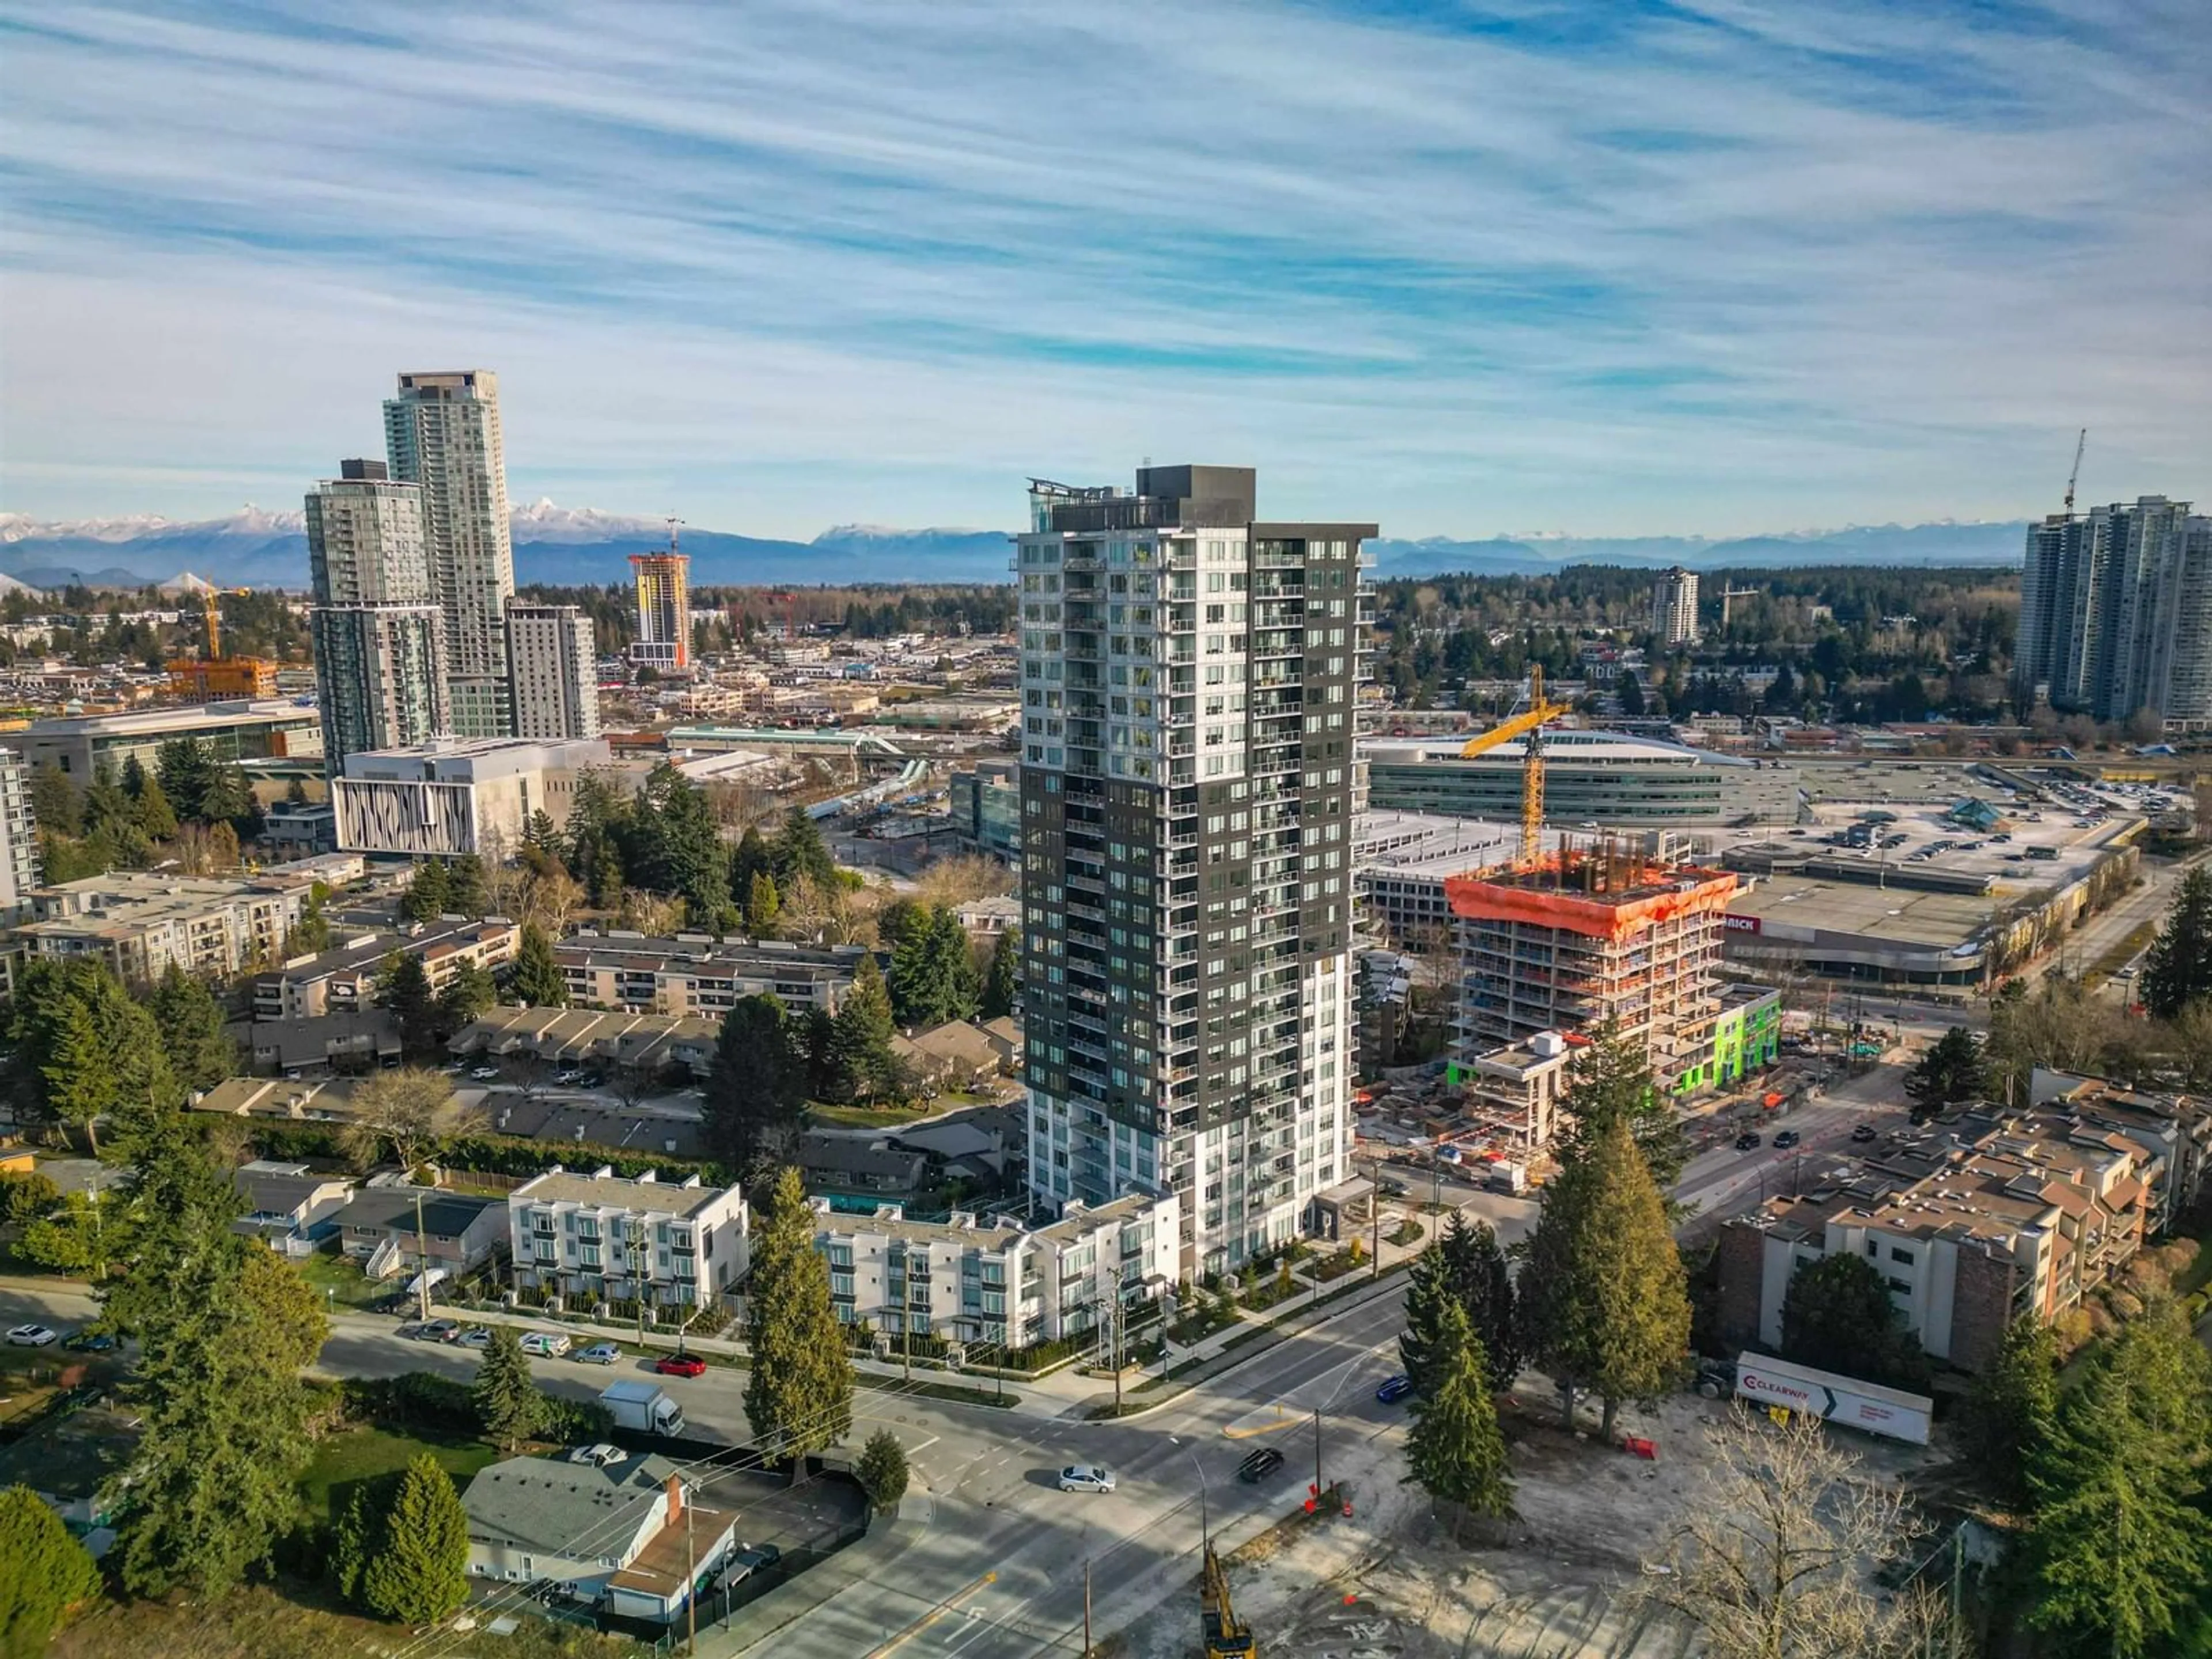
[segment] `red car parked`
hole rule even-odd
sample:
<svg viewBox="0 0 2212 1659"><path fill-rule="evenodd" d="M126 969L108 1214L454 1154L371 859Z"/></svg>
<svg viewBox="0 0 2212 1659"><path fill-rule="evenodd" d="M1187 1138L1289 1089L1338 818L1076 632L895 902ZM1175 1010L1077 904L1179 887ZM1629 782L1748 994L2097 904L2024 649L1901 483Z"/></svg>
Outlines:
<svg viewBox="0 0 2212 1659"><path fill-rule="evenodd" d="M704 1374L708 1368L707 1363L696 1355L683 1353L664 1356L656 1362L654 1370L660 1374L688 1377L696 1377Z"/></svg>

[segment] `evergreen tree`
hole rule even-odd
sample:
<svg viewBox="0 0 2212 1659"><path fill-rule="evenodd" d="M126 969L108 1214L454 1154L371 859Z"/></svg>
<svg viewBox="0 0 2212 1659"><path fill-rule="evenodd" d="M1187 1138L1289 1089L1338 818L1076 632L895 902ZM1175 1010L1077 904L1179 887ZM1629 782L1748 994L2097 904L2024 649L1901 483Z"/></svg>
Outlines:
<svg viewBox="0 0 2212 1659"><path fill-rule="evenodd" d="M732 895L750 894L756 877L763 875L775 876L775 863L769 847L757 826L749 826L743 833L732 855L728 885Z"/></svg>
<svg viewBox="0 0 2212 1659"><path fill-rule="evenodd" d="M303 781L295 776L288 784L284 799L288 805L295 807L305 806L311 804L309 793Z"/></svg>
<svg viewBox="0 0 2212 1659"><path fill-rule="evenodd" d="M80 1124L94 1134L95 1121L131 1109L177 1105L182 1095L170 1070L159 1030L148 1009L128 995L103 963L88 956L67 958L33 957L19 969L7 1025L10 1052L3 1063L10 1101L42 1119Z"/></svg>
<svg viewBox="0 0 2212 1659"><path fill-rule="evenodd" d="M204 744L192 738L166 741L157 748L155 774L175 813L182 819L206 822L203 803L210 787L216 763Z"/></svg>
<svg viewBox="0 0 2212 1659"><path fill-rule="evenodd" d="M154 990L149 1004L172 1073L178 1085L188 1092L209 1090L234 1074L238 1068L235 1045L225 1033L224 1012L205 981L172 962Z"/></svg>
<svg viewBox="0 0 2212 1659"><path fill-rule="evenodd" d="M981 994L980 1018L987 1021L1012 1014L1019 995L1020 939L1017 929L1009 926L995 939Z"/></svg>
<svg viewBox="0 0 2212 1659"><path fill-rule="evenodd" d="M618 905L627 884L627 868L618 844L610 836L603 836L592 843L585 881L587 895L592 904L604 908Z"/></svg>
<svg viewBox="0 0 2212 1659"><path fill-rule="evenodd" d="M1929 1378L1929 1364L1893 1301L1881 1274L1864 1256L1839 1251L1796 1267L1787 1284L1782 1311L1782 1355L1790 1360L1881 1384L1907 1389L1923 1389Z"/></svg>
<svg viewBox="0 0 2212 1659"><path fill-rule="evenodd" d="M497 984L489 970L473 962L460 963L437 999L437 1028L447 1036L454 1035L481 1017L497 1002Z"/></svg>
<svg viewBox="0 0 2212 1659"><path fill-rule="evenodd" d="M2212 868L2200 863L2183 876L2164 926L2146 956L2139 982L2142 1000L2151 1014L2164 1020L2176 1018L2186 1006L2201 999L2212 998Z"/></svg>
<svg viewBox="0 0 2212 1659"><path fill-rule="evenodd" d="M1998 1354L1975 1380L1958 1426L1969 1464L1984 1473L2008 1498L2017 1502L2027 1497L2027 1474L2030 1456L2049 1437L2057 1410L2057 1344L2052 1328L2031 1315L2016 1320L2008 1328Z"/></svg>
<svg viewBox="0 0 2212 1659"><path fill-rule="evenodd" d="M1608 1022L1592 1030L1590 1044L1572 1060L1563 1109L1566 1120L1557 1152L1563 1163L1583 1156L1616 1120L1628 1123L1635 1145L1662 1194L1674 1186L1688 1159L1688 1142L1673 1101L1658 1088L1642 1042Z"/></svg>
<svg viewBox="0 0 2212 1659"><path fill-rule="evenodd" d="M763 1164L780 1164L796 1156L806 1082L805 1058L794 1049L783 1006L773 995L759 994L738 1000L723 1018L706 1090L704 1117L712 1154L733 1177L750 1184Z"/></svg>
<svg viewBox="0 0 2212 1659"><path fill-rule="evenodd" d="M653 891L679 895L685 901L692 926L709 926L729 905L728 865L712 807L702 793L669 763L663 762L649 776L636 823L642 867L634 872L638 882Z"/></svg>
<svg viewBox="0 0 2212 1659"><path fill-rule="evenodd" d="M804 1017L795 1047L803 1053L805 1066L806 1091L810 1097L824 1100L849 1099L849 1091L841 1096L836 1057L837 1028L836 1018L826 1010L818 1006L811 1008Z"/></svg>
<svg viewBox="0 0 2212 1659"><path fill-rule="evenodd" d="M2063 1634L2088 1650L2128 1659L2172 1650L2169 1642L2212 1583L2212 1516L2204 1510L2209 1435L2212 1435L2212 1357L2197 1346L2179 1310L2166 1303L2128 1324L2091 1359L2087 1376L2063 1396L2051 1435L2032 1456L2027 1479L2037 1504L2027 1537L2027 1555L2034 1581L2028 1624Z"/></svg>
<svg viewBox="0 0 2212 1659"><path fill-rule="evenodd" d="M838 867L818 825L801 806L793 806L787 814L781 830L769 849L780 891L789 892L795 878L802 874L825 888L838 881Z"/></svg>
<svg viewBox="0 0 2212 1659"><path fill-rule="evenodd" d="M189 816L209 824L228 823L242 839L249 839L261 832L261 813L243 773L232 763L213 762L194 812Z"/></svg>
<svg viewBox="0 0 2212 1659"><path fill-rule="evenodd" d="M1437 1247L1444 1260L1455 1297L1467 1313L1471 1329L1482 1347L1493 1392L1505 1392L1519 1375L1524 1359L1524 1340L1510 1264L1489 1222L1478 1220L1470 1227L1456 1213L1449 1218Z"/></svg>
<svg viewBox="0 0 2212 1659"><path fill-rule="evenodd" d="M428 859L416 865L409 889L400 900L400 914L411 921L428 921L445 913L451 908L447 868L441 860Z"/></svg>
<svg viewBox="0 0 2212 1659"><path fill-rule="evenodd" d="M468 1597L468 1517L451 1480L432 1455L425 1452L410 1462L382 1522L378 1546L367 1553L359 1577L360 1598L371 1611L388 1620L415 1626L435 1624L458 1611Z"/></svg>
<svg viewBox="0 0 2212 1659"><path fill-rule="evenodd" d="M1408 1272L1404 1305L1406 1328L1397 1339L1401 1367L1419 1395L1426 1396L1434 1391L1445 1356L1443 1344L1449 1315L1456 1305L1443 1250L1432 1247L1416 1255Z"/></svg>
<svg viewBox="0 0 2212 1659"><path fill-rule="evenodd" d="M1644 717L1646 708L1646 702L1641 680L1633 671L1620 674L1618 684L1617 695L1621 714L1625 718L1634 719Z"/></svg>
<svg viewBox="0 0 2212 1659"><path fill-rule="evenodd" d="M124 1274L104 1292L104 1324L138 1342L135 1381L142 1433L127 1475L132 1501L121 1528L119 1563L123 1585L136 1595L159 1596L182 1587L211 1599L225 1595L293 1527L297 1513L296 1482L309 1460L308 1395L299 1373L319 1352L328 1332L322 1297L283 1258L232 1228L242 1206L229 1176L168 1114L144 1114L127 1133L139 1159L125 1186L131 1222Z"/></svg>
<svg viewBox="0 0 2212 1659"><path fill-rule="evenodd" d="M888 1429L879 1429L867 1439L854 1471L867 1495L872 1508L886 1511L897 1504L908 1487L909 1476L907 1457L897 1435Z"/></svg>
<svg viewBox="0 0 2212 1659"><path fill-rule="evenodd" d="M896 1031L888 991L872 957L863 956L857 968L854 980L836 1016L835 1033L830 1047L831 1098L846 1101L872 1098L884 1089L894 1075L896 1057L890 1045Z"/></svg>
<svg viewBox="0 0 2212 1659"><path fill-rule="evenodd" d="M764 869L752 873L747 888L744 920L747 933L758 940L774 937L780 908L780 897L773 876Z"/></svg>
<svg viewBox="0 0 2212 1659"><path fill-rule="evenodd" d="M1407 1481L1419 1486L1437 1504L1449 1506L1454 1541L1458 1541L1467 1516L1503 1517L1512 1513L1513 1483L1479 1340L1473 1336L1464 1311L1449 1300L1443 1305L1432 1358L1432 1389L1413 1401L1414 1421L1407 1441Z"/></svg>
<svg viewBox="0 0 2212 1659"><path fill-rule="evenodd" d="M438 1010L424 967L418 957L396 948L384 957L378 980L378 1001L392 1013L399 1030L403 1051L410 1058L424 1058L437 1048Z"/></svg>
<svg viewBox="0 0 2212 1659"><path fill-rule="evenodd" d="M568 1006L568 988L555 956L552 942L544 930L530 923L522 927L513 982L513 993L520 1005L530 1007L561 1007Z"/></svg>
<svg viewBox="0 0 2212 1659"><path fill-rule="evenodd" d="M942 988L940 1011L943 1020L964 1020L973 1018L981 1004L981 981L975 967L974 947L957 911L950 904L938 908L931 930L932 979Z"/></svg>
<svg viewBox="0 0 2212 1659"><path fill-rule="evenodd" d="M805 1455L841 1441L851 1426L852 1367L831 1300L827 1259L814 1248L815 1219L797 1169L787 1167L777 1178L754 1233L747 1332L751 1358L745 1394L746 1412L756 1438L773 1455L792 1457L793 1483L803 1477Z"/></svg>
<svg viewBox="0 0 2212 1659"><path fill-rule="evenodd" d="M481 858L472 853L454 857L444 866L447 909L470 919L480 918L489 908L485 869Z"/></svg>
<svg viewBox="0 0 2212 1659"><path fill-rule="evenodd" d="M492 1327L492 1339L485 1349L470 1395L483 1438L511 1454L543 1431L549 1419L548 1402L533 1379L516 1328L504 1324Z"/></svg>
<svg viewBox="0 0 2212 1659"><path fill-rule="evenodd" d="M0 1492L0 1654L9 1659L30 1659L44 1651L71 1608L94 1597L101 1589L98 1568L52 1510L28 1487L18 1485Z"/></svg>
<svg viewBox="0 0 2212 1659"><path fill-rule="evenodd" d="M33 819L41 831L57 836L74 837L82 830L82 798L76 786L58 765L50 761L39 766L33 774L29 788L29 802Z"/></svg>
<svg viewBox="0 0 2212 1659"><path fill-rule="evenodd" d="M1991 1090L1983 1040L1963 1026L1953 1026L1927 1051L1904 1082L1905 1091L1913 1103L1911 1115L1915 1121L1924 1121L1950 1106L1973 1103L1986 1098Z"/></svg>
<svg viewBox="0 0 2212 1659"><path fill-rule="evenodd" d="M526 820L524 836L524 846L557 858L560 853L561 836L550 814L540 807L533 811Z"/></svg>
<svg viewBox="0 0 2212 1659"><path fill-rule="evenodd" d="M1577 1392L1588 1388L1604 1397L1603 1435L1609 1443L1619 1403L1656 1397L1671 1386L1688 1348L1690 1314L1684 1270L1668 1224L1664 1202L1635 1146L1627 1117L1619 1116L1547 1185L1519 1284L1535 1355L1560 1388L1564 1420L1571 1427Z"/></svg>
<svg viewBox="0 0 2212 1659"><path fill-rule="evenodd" d="M131 792L133 802L133 822L137 831L151 842L173 839L179 831L179 820L157 777L139 770L140 787ZM137 764L135 756L130 763L134 768Z"/></svg>

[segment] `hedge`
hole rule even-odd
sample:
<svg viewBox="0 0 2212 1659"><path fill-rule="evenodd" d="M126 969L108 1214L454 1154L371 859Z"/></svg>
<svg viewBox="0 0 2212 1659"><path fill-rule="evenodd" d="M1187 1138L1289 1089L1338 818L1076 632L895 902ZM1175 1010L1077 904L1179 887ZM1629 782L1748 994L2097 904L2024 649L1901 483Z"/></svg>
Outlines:
<svg viewBox="0 0 2212 1659"><path fill-rule="evenodd" d="M442 1166L457 1170L515 1176L538 1175L558 1164L566 1167L608 1165L619 1177L634 1178L649 1171L678 1177L696 1172L703 1181L720 1187L728 1183L719 1166L711 1161L651 1155L575 1142L550 1144L519 1137L481 1135L459 1137L442 1143L434 1157ZM341 1126L331 1123L254 1120L250 1121L251 1140L257 1155L275 1159L343 1161L348 1156L340 1139Z"/></svg>
<svg viewBox="0 0 2212 1659"><path fill-rule="evenodd" d="M410 1372L389 1377L349 1377L340 1381L340 1395L349 1418L396 1429L430 1429L473 1436L480 1427L469 1382L432 1373ZM614 1428L611 1413L596 1401L583 1401L547 1394L547 1418L541 1437L549 1441L574 1443L603 1440Z"/></svg>

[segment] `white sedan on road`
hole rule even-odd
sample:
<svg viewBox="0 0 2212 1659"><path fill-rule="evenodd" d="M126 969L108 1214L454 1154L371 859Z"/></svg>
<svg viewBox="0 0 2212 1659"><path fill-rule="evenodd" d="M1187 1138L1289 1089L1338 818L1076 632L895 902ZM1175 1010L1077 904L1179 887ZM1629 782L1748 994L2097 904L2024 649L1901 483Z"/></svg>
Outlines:
<svg viewBox="0 0 2212 1659"><path fill-rule="evenodd" d="M14 1346L40 1347L52 1344L58 1340L56 1331L42 1325L26 1323L9 1329L6 1334L8 1343Z"/></svg>

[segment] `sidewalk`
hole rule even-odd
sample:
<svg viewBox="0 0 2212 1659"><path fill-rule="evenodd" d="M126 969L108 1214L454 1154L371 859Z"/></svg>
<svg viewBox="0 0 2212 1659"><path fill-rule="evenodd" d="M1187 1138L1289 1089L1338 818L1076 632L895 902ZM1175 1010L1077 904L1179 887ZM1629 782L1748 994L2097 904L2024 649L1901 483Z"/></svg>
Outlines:
<svg viewBox="0 0 2212 1659"><path fill-rule="evenodd" d="M933 1504L927 1492L910 1486L895 1520L879 1516L872 1519L866 1536L733 1613L727 1625L701 1629L696 1651L703 1659L732 1659L758 1649L817 1608L863 1583L880 1578L933 1525Z"/></svg>

